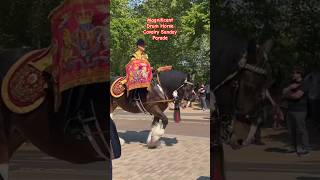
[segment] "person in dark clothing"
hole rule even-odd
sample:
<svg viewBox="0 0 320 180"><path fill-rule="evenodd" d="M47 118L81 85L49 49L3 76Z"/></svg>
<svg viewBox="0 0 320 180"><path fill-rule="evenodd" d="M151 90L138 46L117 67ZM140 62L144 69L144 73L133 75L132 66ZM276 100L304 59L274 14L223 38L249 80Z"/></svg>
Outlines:
<svg viewBox="0 0 320 180"><path fill-rule="evenodd" d="M204 112L207 108L206 101L206 90L204 85L202 84L199 90L198 90L200 102L201 102L201 107Z"/></svg>
<svg viewBox="0 0 320 180"><path fill-rule="evenodd" d="M303 74L304 72L302 67L295 67L292 74L292 80L291 84L287 87L283 89L283 96L287 101L288 106L286 119L288 128L292 143L293 149L289 150L291 152L296 152L298 156L309 154L309 137L305 122L307 114L307 99L308 87L303 81Z"/></svg>

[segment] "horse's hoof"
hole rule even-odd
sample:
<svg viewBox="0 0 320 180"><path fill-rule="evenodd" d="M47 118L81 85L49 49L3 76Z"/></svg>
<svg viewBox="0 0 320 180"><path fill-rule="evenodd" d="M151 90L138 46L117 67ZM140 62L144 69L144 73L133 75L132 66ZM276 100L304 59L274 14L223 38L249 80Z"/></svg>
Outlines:
<svg viewBox="0 0 320 180"><path fill-rule="evenodd" d="M155 141L155 143L153 140L151 143L150 141L147 145L148 149L154 149L160 146L160 142L159 141Z"/></svg>
<svg viewBox="0 0 320 180"><path fill-rule="evenodd" d="M165 141L161 140L159 142L159 146L162 147L166 145Z"/></svg>

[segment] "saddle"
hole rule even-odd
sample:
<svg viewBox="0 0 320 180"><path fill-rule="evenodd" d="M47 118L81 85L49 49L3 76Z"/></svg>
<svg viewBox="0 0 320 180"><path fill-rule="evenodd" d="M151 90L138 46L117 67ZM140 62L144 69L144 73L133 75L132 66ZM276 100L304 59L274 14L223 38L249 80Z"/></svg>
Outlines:
<svg viewBox="0 0 320 180"><path fill-rule="evenodd" d="M111 95L116 98L118 98L125 94L126 91L128 96L129 95L129 91L131 91L127 88L128 84L127 86L128 81L126 80L129 78L125 77L118 77L112 84L110 90ZM159 73L163 71L165 71L172 70L172 66L162 66L164 67L160 67L155 71L154 72L152 76L153 86L160 86L158 89L161 88L161 83L160 83L159 79L158 74ZM149 84L148 89L150 86Z"/></svg>
<svg viewBox="0 0 320 180"><path fill-rule="evenodd" d="M1 94L4 102L8 109L13 112L21 114L30 112L39 107L44 100L45 96L45 88L48 86L41 72L34 67L30 65L37 61L41 61L46 58L51 58L50 49L46 48L45 49L35 50L28 53L22 57L16 62L10 68L6 75L4 76L1 89Z"/></svg>

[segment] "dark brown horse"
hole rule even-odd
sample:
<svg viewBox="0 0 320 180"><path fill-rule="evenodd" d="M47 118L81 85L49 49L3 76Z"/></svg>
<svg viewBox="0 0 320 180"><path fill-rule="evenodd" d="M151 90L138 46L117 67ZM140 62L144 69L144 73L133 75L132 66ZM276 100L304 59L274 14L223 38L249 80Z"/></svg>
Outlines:
<svg viewBox="0 0 320 180"><path fill-rule="evenodd" d="M164 134L165 129L168 124L168 119L164 112L168 106L168 101L160 102L158 101L163 101L163 99L155 88L160 88L162 91L169 101L175 99L173 94L176 90L178 96L176 100L178 104L182 99L187 100L191 97L193 87L193 83L190 82L191 77L182 72L174 70L169 71L159 72L159 80L162 87L156 86L152 86L151 91L141 91L141 100L146 111L154 116L151 131L147 140L148 147L153 148L157 146L159 142L160 137ZM116 98L112 97L111 102L111 113L119 106L124 110L128 112L135 113L141 113L141 110L136 106L129 102L129 100L125 93L122 97Z"/></svg>
<svg viewBox="0 0 320 180"><path fill-rule="evenodd" d="M109 95L107 91L110 83L101 83L93 84L77 87L62 93L62 105L57 113L54 112L54 95L49 81L49 87L46 92L45 100L38 108L31 112L24 114L17 114L10 111L5 105L2 98L0 100L0 179L8 180L8 168L9 162L13 154L24 142L28 141L50 156L73 163L83 164L98 161L107 161L110 166L110 148L109 143L105 144L100 135L103 135L104 139L109 139L109 120L108 109ZM66 132L66 122L72 118L80 115L79 112L95 114L95 119L101 128L101 132L93 133L92 137L95 139L101 138L97 142L95 149L92 144L88 139L88 134L83 131L80 121L75 120L69 122L68 129L79 130L79 134L76 135ZM0 73L2 82L3 76L11 65L28 50L15 49L6 51L0 52ZM83 138L76 137L80 134L85 134ZM92 112L88 111L89 108Z"/></svg>
<svg viewBox="0 0 320 180"><path fill-rule="evenodd" d="M223 156L222 139L231 145L232 148L237 149L249 145L253 139L258 125L258 117L261 104L261 94L269 85L271 81L270 75L271 71L268 61L267 55L272 47L272 41L270 40L259 46L253 41L248 41L220 30L214 29L214 42L216 45L213 51L213 59L212 64L213 68L212 75L211 92L215 97L216 102L214 110L212 113L212 128L214 132L212 153L214 157L213 162L215 180L225 179L223 167Z"/></svg>

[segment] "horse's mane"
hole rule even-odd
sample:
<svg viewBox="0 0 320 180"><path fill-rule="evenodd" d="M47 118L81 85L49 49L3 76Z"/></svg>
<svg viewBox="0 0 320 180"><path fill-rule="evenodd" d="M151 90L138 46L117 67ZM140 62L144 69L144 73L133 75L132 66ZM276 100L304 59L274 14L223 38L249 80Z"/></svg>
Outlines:
<svg viewBox="0 0 320 180"><path fill-rule="evenodd" d="M238 37L231 33L218 29L214 29L213 33L215 41L214 40L215 48L213 48L213 58L211 62L212 64L213 69L212 76L215 78L212 78L212 83L211 88L214 88L221 82L229 75L233 73L238 67L238 62L246 51L247 46L248 42L245 39Z"/></svg>

